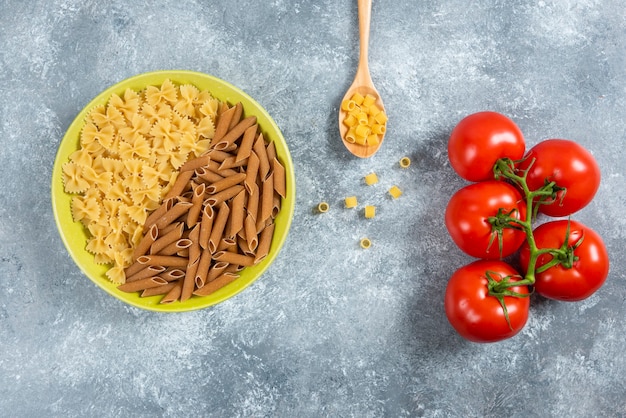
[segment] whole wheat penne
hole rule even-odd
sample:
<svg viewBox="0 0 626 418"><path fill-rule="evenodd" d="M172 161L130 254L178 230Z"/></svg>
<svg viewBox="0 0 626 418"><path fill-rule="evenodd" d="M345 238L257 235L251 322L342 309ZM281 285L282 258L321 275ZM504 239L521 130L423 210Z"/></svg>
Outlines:
<svg viewBox="0 0 626 418"><path fill-rule="evenodd" d="M232 238L236 236L239 231L243 228L243 224L244 220L245 210L244 206L246 197L246 192L243 188L237 195L235 195L231 201L230 208L231 208L230 215L228 223L228 227L225 232L225 236L228 238Z"/></svg>
<svg viewBox="0 0 626 418"><path fill-rule="evenodd" d="M168 268L167 270L159 274L159 276L169 282L179 280L185 277L185 271L179 268Z"/></svg>
<svg viewBox="0 0 626 418"><path fill-rule="evenodd" d="M219 276L229 267L229 264L225 262L219 262L219 261L213 264L212 264L207 275L206 279L205 284L216 279Z"/></svg>
<svg viewBox="0 0 626 418"><path fill-rule="evenodd" d="M246 129L244 133L241 141L238 148L235 160L237 162L244 161L250 156L258 128L258 124L255 124Z"/></svg>
<svg viewBox="0 0 626 418"><path fill-rule="evenodd" d="M137 262L146 266L152 265L154 266L177 267L186 267L188 263L188 259L176 256L150 255L145 255L137 258Z"/></svg>
<svg viewBox="0 0 626 418"><path fill-rule="evenodd" d="M260 216L257 216L257 223L260 221L264 221L270 218L271 216L273 205L274 188L273 183L273 173L271 173L262 181L262 186L260 206Z"/></svg>
<svg viewBox="0 0 626 418"><path fill-rule="evenodd" d="M207 249L212 228L214 219L214 211L212 206L208 205L204 205L201 219L199 235L199 244L202 249Z"/></svg>
<svg viewBox="0 0 626 418"><path fill-rule="evenodd" d="M245 166L247 163L247 158L239 161L236 161L236 155L232 155L221 162L220 167L219 165L219 170L222 171L226 169L234 169L236 168Z"/></svg>
<svg viewBox="0 0 626 418"><path fill-rule="evenodd" d="M273 219L277 216L280 211L282 202L281 199L280 195L278 193L274 192L273 197L273 201L271 213L271 218Z"/></svg>
<svg viewBox="0 0 626 418"><path fill-rule="evenodd" d="M189 235L189 240L191 241L191 245L189 247L189 262L192 263L199 258L201 253L201 249L199 243L200 224L198 224L192 229Z"/></svg>
<svg viewBox="0 0 626 418"><path fill-rule="evenodd" d="M182 172L189 171L193 171L197 169L208 165L208 164L211 159L210 155L205 154L198 157L192 159L186 162L180 167L179 171Z"/></svg>
<svg viewBox="0 0 626 418"><path fill-rule="evenodd" d="M253 252L257 249L258 243L258 237L256 228L256 224L254 218L249 214L247 214L244 223L245 236L247 244L249 250Z"/></svg>
<svg viewBox="0 0 626 418"><path fill-rule="evenodd" d="M218 116L214 134L211 145L218 142L230 129L230 124L236 111L235 107L232 107L224 111Z"/></svg>
<svg viewBox="0 0 626 418"><path fill-rule="evenodd" d="M164 197L164 199L168 199L168 198L181 195L188 186L189 181L195 172L191 171L180 172L171 188Z"/></svg>
<svg viewBox="0 0 626 418"><path fill-rule="evenodd" d="M223 179L211 184L205 189L208 194L214 194L220 192L229 188L235 185L242 183L246 178L246 173L236 173L236 174L223 178Z"/></svg>
<svg viewBox="0 0 626 418"><path fill-rule="evenodd" d="M126 277L126 283L143 279L156 276L166 270L166 268L162 266L147 266L133 275Z"/></svg>
<svg viewBox="0 0 626 418"><path fill-rule="evenodd" d="M229 152L221 150L211 149L206 153L211 156L212 161L221 163L227 159L233 156L233 154Z"/></svg>
<svg viewBox="0 0 626 418"><path fill-rule="evenodd" d="M272 170L274 178L274 189L281 197L286 198L286 180L285 169L283 165L279 161L277 158L274 158L271 163L272 167Z"/></svg>
<svg viewBox="0 0 626 418"><path fill-rule="evenodd" d="M254 265L254 257L236 253L228 251L219 251L213 254L213 259L217 261L222 261L231 264L237 264L243 266L250 266Z"/></svg>
<svg viewBox="0 0 626 418"><path fill-rule="evenodd" d="M205 248L202 252L195 275L195 286L198 288L202 287L206 282L210 266L211 266L211 253Z"/></svg>
<svg viewBox="0 0 626 418"><path fill-rule="evenodd" d="M222 138L217 141L213 140L212 143L212 147L217 150L223 150L227 148L231 145L241 136L242 136L246 129L255 124L257 119L256 116L249 116L242 120L225 134Z"/></svg>
<svg viewBox="0 0 626 418"><path fill-rule="evenodd" d="M244 189L244 186L240 185L236 185L230 187L227 189L221 191L210 196L206 199L206 203L212 206L215 206L237 195L240 191Z"/></svg>
<svg viewBox="0 0 626 418"><path fill-rule="evenodd" d="M150 248L157 239L159 234L158 228L156 225L152 225L144 235L135 248L133 252L133 260L140 256L146 254Z"/></svg>
<svg viewBox="0 0 626 418"><path fill-rule="evenodd" d="M193 206L189 208L186 221L188 227L192 228L196 225L202 209L202 205L204 201L206 187L204 183L196 186L193 191L192 202Z"/></svg>
<svg viewBox="0 0 626 418"><path fill-rule="evenodd" d="M198 296L207 296L224 287L235 280L240 276L234 273L227 272L222 274L212 281L207 283L201 288L194 291L194 294Z"/></svg>
<svg viewBox="0 0 626 418"><path fill-rule="evenodd" d="M255 263L258 263L264 259L269 253L270 248L272 239L274 234L275 224L273 223L264 228L261 232L259 236L259 243L256 250Z"/></svg>
<svg viewBox="0 0 626 418"><path fill-rule="evenodd" d="M235 104L234 109L235 109L229 127L229 131L232 130L241 119L243 112L243 106L241 102L239 102Z"/></svg>
<svg viewBox="0 0 626 418"><path fill-rule="evenodd" d="M275 143L273 141L266 143L266 150L268 157L268 161L270 164L270 168L272 163L273 159L277 158Z"/></svg>
<svg viewBox="0 0 626 418"><path fill-rule="evenodd" d="M206 169L220 175L220 176L225 177L231 176L240 173L237 170L229 168L220 169L221 163L220 163L216 161L210 161L209 165L204 168Z"/></svg>
<svg viewBox="0 0 626 418"><path fill-rule="evenodd" d="M236 249L236 242L234 238L222 238L219 243L219 244L216 249L216 252L223 251L235 251Z"/></svg>
<svg viewBox="0 0 626 418"><path fill-rule="evenodd" d="M149 230L152 225L168 211L171 209L175 202L175 199L171 198L164 200L161 205L150 214L146 219L143 229L144 233Z"/></svg>
<svg viewBox="0 0 626 418"><path fill-rule="evenodd" d="M182 237L184 227L183 223L178 223L176 228L174 228L161 237L154 241L150 248L150 254L159 254L163 248L167 247L168 245L177 241Z"/></svg>
<svg viewBox="0 0 626 418"><path fill-rule="evenodd" d="M267 155L267 151L264 139L262 134L259 134L253 145L253 149L259 159L259 175L261 179L265 178L270 170L270 165L269 160Z"/></svg>
<svg viewBox="0 0 626 418"><path fill-rule="evenodd" d="M159 251L158 255L170 255L179 254L183 249L187 249L192 245L191 241L187 238L182 238L172 243L167 246Z"/></svg>
<svg viewBox="0 0 626 418"><path fill-rule="evenodd" d="M251 188L248 192L246 204L246 210L249 215L256 221L258 212L260 195L260 190L257 184L253 183Z"/></svg>
<svg viewBox="0 0 626 418"><path fill-rule="evenodd" d="M219 206L215 219L213 223L211 233L209 239L208 247L211 252L215 252L220 241L230 213L230 209L228 205L223 201Z"/></svg>
<svg viewBox="0 0 626 418"><path fill-rule="evenodd" d="M138 262L136 259L134 263L124 269L124 271L125 277L129 277L137 273L147 267L145 266L147 265Z"/></svg>
<svg viewBox="0 0 626 418"><path fill-rule="evenodd" d="M182 215L188 212L193 203L185 202L178 202L168 211L164 214L156 221L155 225L160 229L162 229L169 225Z"/></svg>
<svg viewBox="0 0 626 418"><path fill-rule="evenodd" d="M161 299L160 304L167 304L172 303L178 300L180 297L182 289L182 281L177 281L179 282L175 282L175 286Z"/></svg>
<svg viewBox="0 0 626 418"><path fill-rule="evenodd" d="M169 283L161 278L157 276L138 280L123 284L117 287L119 290L130 293L140 291L148 288L155 287Z"/></svg>
<svg viewBox="0 0 626 418"><path fill-rule="evenodd" d="M167 294L173 287L177 286L177 283L173 282L171 282L166 284L152 288L144 289L141 294L141 297L147 297Z"/></svg>
<svg viewBox="0 0 626 418"><path fill-rule="evenodd" d="M201 167L195 170L196 178L206 183L213 183L223 179L224 177L219 174L204 167Z"/></svg>
<svg viewBox="0 0 626 418"><path fill-rule="evenodd" d="M199 261L199 257L190 262L187 267L185 272L185 276L183 280L183 284L180 299L182 303L192 296L195 286L195 280L196 274L198 267Z"/></svg>
<svg viewBox="0 0 626 418"><path fill-rule="evenodd" d="M257 155L253 150L248 158L248 164L246 170L246 177L244 181L244 185L249 194L253 194L252 193L253 184L255 186L258 173L260 161Z"/></svg>

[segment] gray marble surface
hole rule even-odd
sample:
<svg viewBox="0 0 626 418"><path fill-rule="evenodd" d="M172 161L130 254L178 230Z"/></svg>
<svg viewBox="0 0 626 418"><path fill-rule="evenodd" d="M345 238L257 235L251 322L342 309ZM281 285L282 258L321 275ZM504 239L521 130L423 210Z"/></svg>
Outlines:
<svg viewBox="0 0 626 418"><path fill-rule="evenodd" d="M381 152L366 161L349 156L339 139L336 115L339 103L354 74L358 56L357 14L355 1L213 1L185 0L150 2L63 0L29 1L3 0L0 9L0 416L116 417L249 416L309 417L446 416L585 417L626 415L626 328L625 243L626 19L619 0L547 1L514 0L374 1L369 65L391 119ZM297 201L292 229L282 252L266 274L243 293L213 308L182 314L153 313L128 306L95 287L71 261L57 233L50 202L50 177L57 146L75 115L100 91L134 74L160 69L187 69L213 74L245 90L268 110L282 130L290 148L296 169ZM443 225L443 211L452 192L466 184L454 175L445 155L448 132L465 114L488 109L506 113L520 125L530 146L547 137L573 138L591 150L601 165L603 180L595 201L573 217L601 232L612 258L610 277L598 293L580 303L560 303L534 297L528 326L513 339L490 345L468 343L456 335L444 316L442 298L448 276L471 259L455 248ZM342 198L353 193L379 207L375 220L341 208ZM376 171L381 183L370 188L363 184L363 175ZM331 203L330 212L319 216L312 211L321 200ZM405 194L394 202L385 193L393 183ZM409 170L399 170L397 163L405 155L413 161ZM365 252L357 243L365 235L374 245Z"/></svg>

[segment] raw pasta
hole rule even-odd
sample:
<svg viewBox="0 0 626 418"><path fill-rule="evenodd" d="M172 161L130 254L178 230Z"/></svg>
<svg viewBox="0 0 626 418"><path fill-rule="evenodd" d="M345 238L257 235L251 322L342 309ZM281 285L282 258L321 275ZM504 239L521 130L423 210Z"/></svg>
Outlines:
<svg viewBox="0 0 626 418"><path fill-rule="evenodd" d="M188 182L178 171L188 160L197 158L207 150L214 134L217 113L222 104L209 93L190 85L176 85L168 79L159 86L150 86L139 92L128 89L121 95L112 94L107 103L90 110L79 138L80 147L62 167L64 188L67 193L75 194L71 201L71 211L74 220L83 223L90 233L86 247L98 263L112 265L106 275L113 283L125 283L124 269L133 262L133 253L137 248L144 250L145 242L139 246L145 232L144 225L152 225L149 213L161 207L163 200L174 187L177 179L185 186Z"/></svg>
<svg viewBox="0 0 626 418"><path fill-rule="evenodd" d="M348 208L353 208L357 206L358 204L357 197L355 196L348 196L350 197L346 197L344 201L345 203L345 207Z"/></svg>
<svg viewBox="0 0 626 418"><path fill-rule="evenodd" d="M376 174L377 173L371 173L367 175L366 175L364 179L366 184L368 185L372 185L378 183L378 178Z"/></svg>
<svg viewBox="0 0 626 418"><path fill-rule="evenodd" d="M151 224L140 227L145 235L139 237L139 242L151 242L149 250L137 258L126 269L127 275L149 275L135 265L140 264L145 268L164 267L164 272L146 278L158 277L168 282L146 281L147 287L138 290L145 282L132 286L120 285L119 289L125 291L142 291L142 295L164 295L160 303L172 303L177 300L184 301L192 297L208 295L236 279L241 269L258 264L269 254L274 231L274 220L280 209L280 201L286 194L285 169L277 157L273 144L265 141L254 119L243 117L243 107L239 104L223 111L217 118L215 137L205 152L182 165L167 197L146 220ZM240 161L236 160L243 142L248 149ZM177 277L163 276L169 271L179 271Z"/></svg>
<svg viewBox="0 0 626 418"><path fill-rule="evenodd" d="M397 186L393 185L389 190L389 194L395 199L399 198L402 194L402 190Z"/></svg>
<svg viewBox="0 0 626 418"><path fill-rule="evenodd" d="M372 205L366 205L364 209L364 214L365 218L371 218L375 217L376 211L376 207Z"/></svg>
<svg viewBox="0 0 626 418"><path fill-rule="evenodd" d="M344 139L350 143L355 143L366 146L378 145L386 132L387 114L375 104L377 98L370 94L363 96L356 92L351 98L342 100L341 109L344 114L343 123L348 129Z"/></svg>

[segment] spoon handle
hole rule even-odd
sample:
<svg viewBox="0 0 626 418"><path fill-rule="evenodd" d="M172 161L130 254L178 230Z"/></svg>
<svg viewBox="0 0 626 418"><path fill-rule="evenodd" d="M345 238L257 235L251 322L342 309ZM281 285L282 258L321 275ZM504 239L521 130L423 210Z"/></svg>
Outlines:
<svg viewBox="0 0 626 418"><path fill-rule="evenodd" d="M363 72L369 75L368 60L368 50L370 26L371 12L372 0L358 0L358 10L359 26L360 46L358 71Z"/></svg>

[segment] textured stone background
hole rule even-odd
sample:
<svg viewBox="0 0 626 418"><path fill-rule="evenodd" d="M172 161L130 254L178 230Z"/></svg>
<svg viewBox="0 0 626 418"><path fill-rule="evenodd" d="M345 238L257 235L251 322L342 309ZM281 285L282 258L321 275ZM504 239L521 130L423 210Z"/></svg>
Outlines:
<svg viewBox="0 0 626 418"><path fill-rule="evenodd" d="M287 416L520 416L626 416L626 300L624 246L626 99L626 20L620 0L548 1L514 0L376 1L372 9L370 69L388 109L390 124L384 146L374 158L362 161L347 154L337 134L337 107L353 76L359 53L355 1L177 1L144 2L73 0L30 1L0 0L0 398L0 416ZM209 73L239 86L267 108L284 133L296 167L297 205L292 230L279 258L260 280L238 296L213 308L184 314L159 314L130 307L102 292L75 267L56 232L49 196L50 175L58 144L75 115L99 92L130 75L160 69L187 69ZM534 297L528 326L514 339L491 345L471 344L456 335L443 315L442 298L448 276L470 259L454 247L441 221L449 195L464 185L447 164L446 143L450 130L465 114L488 109L504 112L519 124L530 146L547 137L572 138L590 149L601 164L604 179L595 201L573 217L601 232L613 260L609 279L598 293L581 303L558 303ZM352 194L379 207L377 218L369 221L341 207L341 199ZM401 187L405 194L395 202L385 195L392 183ZM381 182L373 187L364 186L362 176L376 170ZM311 210L323 199L331 204L330 212L318 216ZM396 162L406 154L413 159L409 170L400 170ZM357 244L363 235L372 238L373 247L365 252Z"/></svg>

